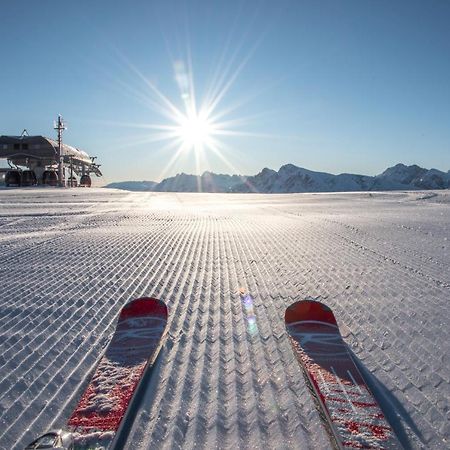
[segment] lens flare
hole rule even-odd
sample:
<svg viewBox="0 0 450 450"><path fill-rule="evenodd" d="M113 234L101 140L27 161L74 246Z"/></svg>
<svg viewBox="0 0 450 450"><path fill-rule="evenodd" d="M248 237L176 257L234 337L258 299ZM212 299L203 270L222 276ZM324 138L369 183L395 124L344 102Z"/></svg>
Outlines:
<svg viewBox="0 0 450 450"><path fill-rule="evenodd" d="M256 335L258 332L258 327L255 313L254 308L252 295L248 294L244 294L241 289L240 297L243 304L247 322L247 329L248 333L252 336Z"/></svg>

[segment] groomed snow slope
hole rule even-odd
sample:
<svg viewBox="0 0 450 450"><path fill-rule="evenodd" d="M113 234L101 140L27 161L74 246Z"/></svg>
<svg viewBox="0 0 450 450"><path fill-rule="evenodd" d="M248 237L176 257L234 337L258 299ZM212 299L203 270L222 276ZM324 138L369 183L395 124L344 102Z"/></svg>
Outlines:
<svg viewBox="0 0 450 450"><path fill-rule="evenodd" d="M126 301L143 295L161 298L170 306L169 333L128 438L128 449L211 449L215 448L290 449L327 449L331 444L293 354L284 325L284 310L292 302L309 296L320 300L333 308L343 334L405 448L443 449L449 446L450 350L450 192L255 195L140 193L95 189L32 189L0 190L0 449L19 449L46 429L64 426L113 330L119 310ZM253 296L253 308L240 300L239 288Z"/></svg>

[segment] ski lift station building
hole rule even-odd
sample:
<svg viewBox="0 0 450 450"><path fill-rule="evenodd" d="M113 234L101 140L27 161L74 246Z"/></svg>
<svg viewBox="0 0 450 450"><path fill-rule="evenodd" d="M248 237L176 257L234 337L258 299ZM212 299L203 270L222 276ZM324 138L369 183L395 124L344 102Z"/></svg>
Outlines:
<svg viewBox="0 0 450 450"><path fill-rule="evenodd" d="M58 141L42 136L29 136L25 129L21 136L0 136L0 158L6 159L9 166L9 169L2 169L5 185L14 186L40 184L56 185L58 180ZM102 176L99 165L95 163L95 157L90 157L86 152L72 146L61 143L61 160L63 171L63 180L65 184L72 186L76 185L91 186L91 173L97 176Z"/></svg>

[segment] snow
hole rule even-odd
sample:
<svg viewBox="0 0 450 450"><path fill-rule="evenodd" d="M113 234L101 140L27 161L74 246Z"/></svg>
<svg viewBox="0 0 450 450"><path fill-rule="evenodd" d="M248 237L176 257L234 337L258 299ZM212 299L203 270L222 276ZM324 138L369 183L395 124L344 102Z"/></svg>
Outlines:
<svg viewBox="0 0 450 450"><path fill-rule="evenodd" d="M0 449L19 449L47 430L61 428L69 418L107 344L122 305L134 297L151 296L165 300L170 310L167 338L128 435L127 448L256 448L329 449L330 441L290 345L284 323L284 310L294 301L311 296L332 307L342 333L370 387L374 391L390 423L405 448L441 449L448 447L450 382L449 296L450 290L450 191L262 195L258 194L214 194L132 193L111 189L76 189L26 188L0 190L0 299Z"/></svg>
<svg viewBox="0 0 450 450"><path fill-rule="evenodd" d="M114 432L94 432L87 434L80 435L78 434L74 434L73 438L73 443L76 450L106 450L111 443L114 438Z"/></svg>

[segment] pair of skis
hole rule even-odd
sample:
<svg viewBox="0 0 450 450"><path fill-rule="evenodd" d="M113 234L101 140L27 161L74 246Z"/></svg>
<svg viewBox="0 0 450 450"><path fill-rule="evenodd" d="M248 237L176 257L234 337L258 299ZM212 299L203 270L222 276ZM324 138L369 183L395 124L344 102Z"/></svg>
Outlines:
<svg viewBox="0 0 450 450"><path fill-rule="evenodd" d="M167 306L161 301L151 298L141 298L129 302L121 310L115 332L90 382L69 419L65 430L50 431L27 446L26 450L48 449L61 450L106 450L120 446L121 430L128 426L133 414L139 392L152 368L163 342L168 316ZM399 448L398 441L353 360L341 336L333 313L326 305L313 301L304 300L287 307L285 318L286 326L297 358L319 403L336 445L340 449L386 449Z"/></svg>

